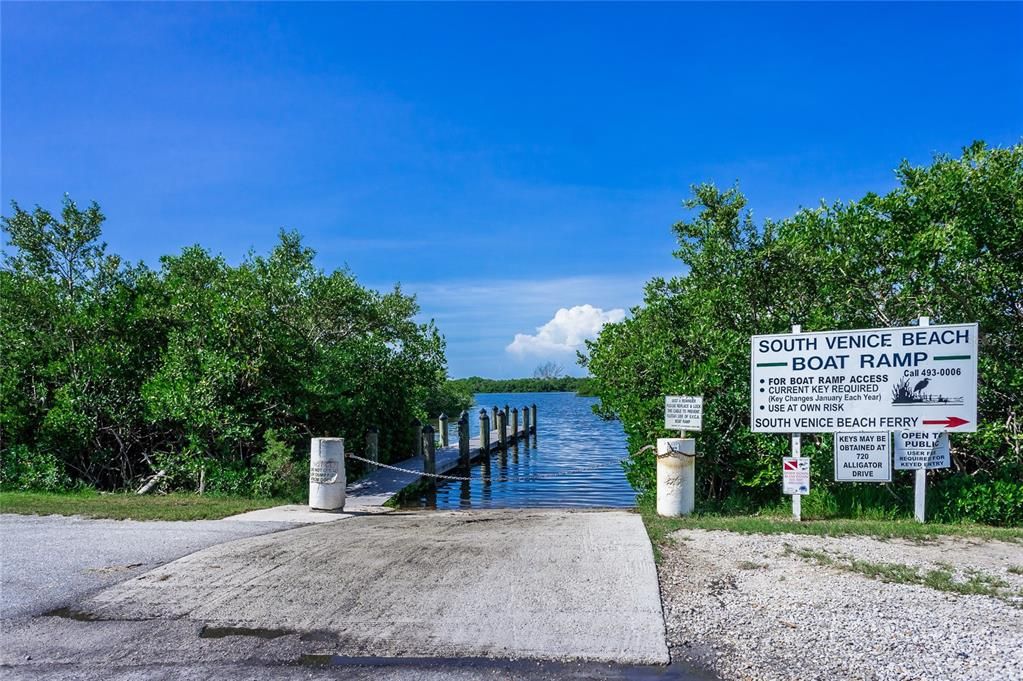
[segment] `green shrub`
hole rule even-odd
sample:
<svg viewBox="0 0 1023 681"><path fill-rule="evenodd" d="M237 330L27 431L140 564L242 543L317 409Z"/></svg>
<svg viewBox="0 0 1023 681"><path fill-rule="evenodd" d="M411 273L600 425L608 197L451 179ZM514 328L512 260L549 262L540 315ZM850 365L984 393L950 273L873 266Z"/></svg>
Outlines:
<svg viewBox="0 0 1023 681"><path fill-rule="evenodd" d="M64 465L55 457L47 452L35 451L24 445L17 445L3 450L0 456L0 489L10 491L29 491L62 492L73 488L73 482L64 469Z"/></svg>
<svg viewBox="0 0 1023 681"><path fill-rule="evenodd" d="M1023 482L1016 480L979 480L967 475L953 475L935 486L928 498L928 513L935 521L946 522L969 521L1002 526L1012 526L1023 525Z"/></svg>
<svg viewBox="0 0 1023 681"><path fill-rule="evenodd" d="M252 493L257 496L294 499L304 498L308 477L308 459L304 457L300 460L296 458L295 448L286 443L274 430L268 430L265 435L266 448L256 457L256 467L258 471L252 484Z"/></svg>

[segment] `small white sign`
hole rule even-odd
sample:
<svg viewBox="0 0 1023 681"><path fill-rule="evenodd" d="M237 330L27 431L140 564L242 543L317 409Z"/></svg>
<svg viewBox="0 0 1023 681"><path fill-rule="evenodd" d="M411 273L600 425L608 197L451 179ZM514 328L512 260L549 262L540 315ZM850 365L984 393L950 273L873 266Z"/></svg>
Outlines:
<svg viewBox="0 0 1023 681"><path fill-rule="evenodd" d="M896 430L974 432L977 427L977 323L754 336L751 340L751 430L783 433L892 431Z"/></svg>
<svg viewBox="0 0 1023 681"><path fill-rule="evenodd" d="M834 464L836 481L861 482L891 482L891 466L890 437L888 432L872 432L870 433L836 433L834 437Z"/></svg>
<svg viewBox="0 0 1023 681"><path fill-rule="evenodd" d="M700 431L702 427L702 413L703 401L702 396L665 396L665 428L669 430L685 430Z"/></svg>
<svg viewBox="0 0 1023 681"><path fill-rule="evenodd" d="M783 460L783 493L791 495L805 495L809 493L810 487L810 458L806 457L785 457Z"/></svg>
<svg viewBox="0 0 1023 681"><path fill-rule="evenodd" d="M894 434L895 446L895 469L900 470L906 470L947 468L951 466L948 433L905 431L899 431Z"/></svg>

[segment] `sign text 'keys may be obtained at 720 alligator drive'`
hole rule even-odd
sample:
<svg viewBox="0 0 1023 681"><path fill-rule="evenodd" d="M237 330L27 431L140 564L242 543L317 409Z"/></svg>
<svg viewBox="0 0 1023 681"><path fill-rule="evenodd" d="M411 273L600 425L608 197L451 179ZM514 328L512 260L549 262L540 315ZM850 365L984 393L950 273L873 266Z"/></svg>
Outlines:
<svg viewBox="0 0 1023 681"><path fill-rule="evenodd" d="M754 336L751 340L751 422L753 432L798 432L889 431L898 430L972 432L977 428L977 324L960 324Z"/></svg>

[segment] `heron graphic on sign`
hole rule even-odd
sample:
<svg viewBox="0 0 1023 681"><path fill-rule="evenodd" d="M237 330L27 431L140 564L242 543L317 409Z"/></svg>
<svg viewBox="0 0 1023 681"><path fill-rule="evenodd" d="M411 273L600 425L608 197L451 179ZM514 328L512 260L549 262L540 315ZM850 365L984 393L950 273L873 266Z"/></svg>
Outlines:
<svg viewBox="0 0 1023 681"><path fill-rule="evenodd" d="M916 405L937 403L943 405L961 405L965 402L963 396L955 397L947 396L942 394L928 393L923 392L931 383L931 378L925 378L918 381L911 386L909 378L904 378L892 388L892 404L904 406L909 405Z"/></svg>

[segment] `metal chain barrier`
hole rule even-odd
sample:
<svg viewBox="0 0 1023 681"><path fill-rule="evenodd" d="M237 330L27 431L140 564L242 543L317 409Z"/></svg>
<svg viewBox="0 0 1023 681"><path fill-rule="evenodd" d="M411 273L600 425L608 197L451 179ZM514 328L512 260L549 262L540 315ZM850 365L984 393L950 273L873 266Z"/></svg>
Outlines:
<svg viewBox="0 0 1023 681"><path fill-rule="evenodd" d="M611 467L611 463L603 466L571 469L555 473L537 474L526 474L509 477L482 477L478 479L482 482L494 482L525 481L559 477L568 474L598 470ZM452 481L470 481L477 479L470 476L454 476L434 473L430 474L423 471L399 467L370 460L347 452L344 457L368 463L378 467L399 472Z"/></svg>
<svg viewBox="0 0 1023 681"><path fill-rule="evenodd" d="M656 459L665 458L674 454L679 454L691 458L695 458L699 455L695 452L691 454L680 450L677 450L669 444L668 447L669 451L663 454L655 454ZM657 449L655 445L646 445L636 452L637 455L647 450Z"/></svg>

